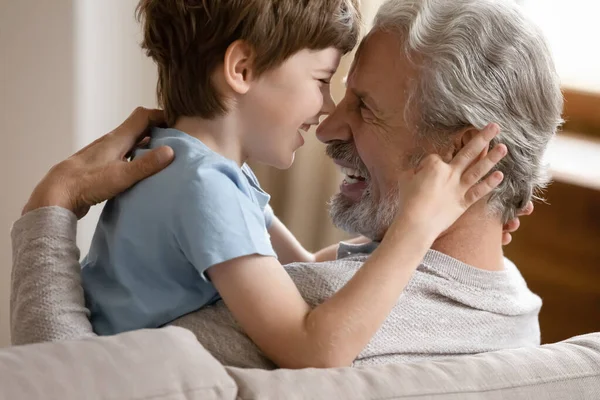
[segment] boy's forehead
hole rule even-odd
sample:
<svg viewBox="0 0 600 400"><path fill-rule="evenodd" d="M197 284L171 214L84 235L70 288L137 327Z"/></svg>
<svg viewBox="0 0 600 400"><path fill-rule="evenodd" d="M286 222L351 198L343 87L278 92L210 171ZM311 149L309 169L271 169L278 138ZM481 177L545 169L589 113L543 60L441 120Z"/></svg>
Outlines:
<svg viewBox="0 0 600 400"><path fill-rule="evenodd" d="M335 48L332 47L314 52L313 51L313 55L317 60L323 70L335 73L339 65L342 55L341 51Z"/></svg>

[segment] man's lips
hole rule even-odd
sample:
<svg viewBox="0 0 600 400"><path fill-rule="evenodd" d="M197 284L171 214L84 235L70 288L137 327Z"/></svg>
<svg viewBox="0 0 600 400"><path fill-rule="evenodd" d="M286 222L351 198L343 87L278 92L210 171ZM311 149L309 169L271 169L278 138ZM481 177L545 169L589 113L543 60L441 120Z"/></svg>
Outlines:
<svg viewBox="0 0 600 400"><path fill-rule="evenodd" d="M344 176L344 179L340 186L340 192L345 196L356 202L360 200L363 192L367 187L367 177L362 175L362 174L355 166L348 162L337 159L333 162L340 167Z"/></svg>
<svg viewBox="0 0 600 400"><path fill-rule="evenodd" d="M358 202L362 197L364 191L367 187L367 182L363 180L364 181L360 181L353 183L348 183L345 179L340 186L340 192L354 202Z"/></svg>

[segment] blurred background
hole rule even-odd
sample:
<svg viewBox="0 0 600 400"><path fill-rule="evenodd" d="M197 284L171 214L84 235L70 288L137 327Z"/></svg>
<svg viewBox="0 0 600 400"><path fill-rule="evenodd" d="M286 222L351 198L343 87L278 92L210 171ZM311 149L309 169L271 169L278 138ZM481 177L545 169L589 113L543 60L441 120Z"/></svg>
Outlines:
<svg viewBox="0 0 600 400"><path fill-rule="evenodd" d="M137 0L0 0L0 136L3 145L0 160L0 347L9 345L9 297L11 262L10 229L35 185L51 166L121 123L137 105L155 106L155 67L139 50L140 32L133 15ZM554 342L576 334L600 330L600 52L597 44L600 39L599 4L588 0L567 1L521 0L522 5L544 30L550 41L563 83L566 102L564 132L557 137L547 155L555 182L546 192L547 204L537 204L535 214L524 219L513 243L506 248L506 254L517 263L532 289L545 299L541 319L543 342ZM345 238L344 234L330 225L326 204L341 182L341 174L324 155L324 146L312 135L308 135L306 144L297 154L296 163L289 171L279 171L257 166L257 173L265 189L272 194L272 207L307 248L314 250ZM85 255L100 211L98 206L80 224L77 240ZM346 57L333 84L333 96L338 101L343 95L342 79L352 58ZM367 26L382 0L362 0Z"/></svg>

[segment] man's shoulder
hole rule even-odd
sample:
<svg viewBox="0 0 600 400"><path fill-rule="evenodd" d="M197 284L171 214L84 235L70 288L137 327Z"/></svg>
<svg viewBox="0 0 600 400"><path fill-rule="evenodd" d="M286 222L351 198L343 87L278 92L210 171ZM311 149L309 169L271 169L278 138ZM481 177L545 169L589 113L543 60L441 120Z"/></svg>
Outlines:
<svg viewBox="0 0 600 400"><path fill-rule="evenodd" d="M511 287L526 284L516 265L506 258L503 259L503 268L496 270L488 270L476 267L438 251L433 250L429 250L426 254L422 262L417 271L425 275L442 277L450 282L484 290L488 290L492 289L501 290Z"/></svg>
<svg viewBox="0 0 600 400"><path fill-rule="evenodd" d="M407 290L407 294L419 292L419 297L430 300L436 303L449 303L480 310L484 310L503 315L522 315L537 314L541 305L541 299L530 290L520 272L512 262L505 260L505 269L497 271L488 271L471 266L444 254L430 250L417 270Z"/></svg>

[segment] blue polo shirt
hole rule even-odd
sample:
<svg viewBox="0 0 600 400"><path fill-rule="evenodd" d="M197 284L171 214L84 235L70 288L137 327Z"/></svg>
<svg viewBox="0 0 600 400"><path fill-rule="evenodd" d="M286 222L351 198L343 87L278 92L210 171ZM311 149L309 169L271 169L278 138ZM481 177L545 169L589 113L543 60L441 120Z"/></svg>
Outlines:
<svg viewBox="0 0 600 400"><path fill-rule="evenodd" d="M206 270L220 263L247 255L276 256L266 229L273 217L269 203L269 196L261 189L255 176L246 164L241 168L234 162L214 152L197 139L176 129L153 129L150 148L167 145L173 148L176 158L170 166L108 202L103 211L94 235L89 253L82 263L82 283L94 331L102 336L138 329L159 327L219 299L219 294L206 275ZM136 156L148 150L138 150Z"/></svg>

